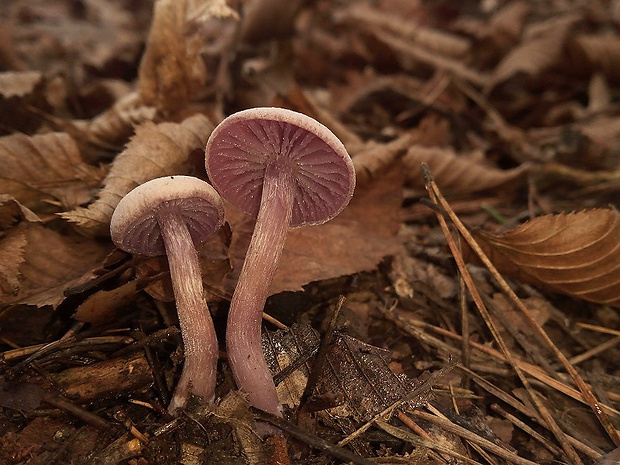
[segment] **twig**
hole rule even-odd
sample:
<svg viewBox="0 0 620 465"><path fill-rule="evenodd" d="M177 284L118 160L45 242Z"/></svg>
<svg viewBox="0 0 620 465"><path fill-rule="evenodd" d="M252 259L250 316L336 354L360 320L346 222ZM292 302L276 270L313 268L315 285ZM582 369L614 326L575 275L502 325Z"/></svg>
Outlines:
<svg viewBox="0 0 620 465"><path fill-rule="evenodd" d="M360 456L350 451L332 443L324 439L312 434L281 418L259 410L252 408L255 417L260 420L265 421L314 448L325 452L334 457L347 462L351 462L357 465L376 465L373 461Z"/></svg>
<svg viewBox="0 0 620 465"><path fill-rule="evenodd" d="M562 450L548 440L524 422L503 409L497 404L492 404L491 409L531 436L540 443L548 450L556 456L561 457Z"/></svg>
<svg viewBox="0 0 620 465"><path fill-rule="evenodd" d="M451 450L437 441L433 441L430 437L420 437L402 429L394 426L382 420L376 420L377 426L389 434L399 439L409 442L415 446L427 448L436 451L472 465L481 465L480 463L463 455ZM403 417L412 420L404 414L399 414L399 418L403 419Z"/></svg>
<svg viewBox="0 0 620 465"><path fill-rule="evenodd" d="M488 392L514 408L525 415L533 419L543 426L545 426L543 420L538 416L536 412L527 407L515 398L494 385L482 377L475 373L461 366L457 366L462 370L468 372L472 378L474 382ZM598 459L602 456L601 452L593 449L568 434L567 437L573 446L588 456L594 459Z"/></svg>
<svg viewBox="0 0 620 465"><path fill-rule="evenodd" d="M429 378L420 385L415 388L405 396L398 400L376 415L370 420L338 443L339 447L345 445L362 434L372 426L376 420L383 420L389 418L395 410L401 406L406 402L410 401L432 389L434 382L452 369L456 364L454 360L450 359L447 365L430 375Z"/></svg>
<svg viewBox="0 0 620 465"><path fill-rule="evenodd" d="M454 352L459 349L447 343L425 333L416 327L427 329L446 337L459 341L461 341L461 336L436 326L426 323L418 321L404 321L398 317L386 313L386 316L416 337L425 342L448 352ZM521 359L515 357L515 361L523 371L537 380L580 402L585 403L583 396L579 391L553 378L543 371L537 366ZM484 353L504 363L507 363L507 359L503 354L496 350L480 343L470 342L470 346L477 351ZM620 418L620 412L609 405L601 403L600 406L607 414Z"/></svg>
<svg viewBox="0 0 620 465"><path fill-rule="evenodd" d="M417 410L409 413L417 417L439 426L446 431L455 434L481 446L499 457L517 465L538 465L536 463L520 457L506 449L497 445L490 441L472 432L465 428L455 424L448 419Z"/></svg>
<svg viewBox="0 0 620 465"><path fill-rule="evenodd" d="M432 192L432 197L444 208L460 233L494 277L500 288L510 300L516 308L520 310L529 324L545 345L550 348L572 379L575 384L581 392L585 401L590 407L609 436L616 446L620 446L620 436L607 415L602 409L599 402L576 370L566 357L557 347L537 321L498 272L484 252L480 248L469 232L450 208L448 204L437 187L427 166L426 166L427 191Z"/></svg>
<svg viewBox="0 0 620 465"><path fill-rule="evenodd" d="M477 307L494 338L500 347L503 353L526 389L532 401L554 435L558 439L568 458L574 465L583 465L582 461L568 441L565 434L559 427L547 409L535 393L533 388L516 361L495 325L466 267L462 256L459 252L446 223L442 215L436 215L458 267L467 285L469 291ZM431 200L441 205L448 214L450 218L470 245L473 240L455 214L451 211L450 207L441 194L427 165L422 163L422 169L425 180L425 184Z"/></svg>
<svg viewBox="0 0 620 465"><path fill-rule="evenodd" d="M578 364L611 348L615 346L620 343L620 336L616 337L608 340L578 355L571 358L570 363L574 365Z"/></svg>
<svg viewBox="0 0 620 465"><path fill-rule="evenodd" d="M298 411L302 411L304 408L306 403L311 396L318 382L326 361L338 317L345 300L345 296L340 296L332 315L327 330L322 339L312 368L309 374L305 388L300 399Z"/></svg>

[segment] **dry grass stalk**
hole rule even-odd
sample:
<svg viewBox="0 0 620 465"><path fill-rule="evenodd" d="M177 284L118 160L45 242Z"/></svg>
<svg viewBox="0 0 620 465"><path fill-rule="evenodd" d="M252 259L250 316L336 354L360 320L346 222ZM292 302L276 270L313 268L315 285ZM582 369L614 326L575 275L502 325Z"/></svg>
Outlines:
<svg viewBox="0 0 620 465"><path fill-rule="evenodd" d="M583 464L581 459L567 439L565 434L558 425L546 407L537 395L523 371L519 366L492 319L468 271L449 230L446 221L441 214L437 213L439 223L460 271L472 297L485 322L509 363L513 368L527 391L531 400L562 447L569 461L576 465ZM454 213L450 214L450 208L435 183L431 173L426 166L422 164L422 169L426 180L427 190L432 201L446 211L463 236L473 248L469 238L460 230L464 228ZM531 320L536 323L530 315ZM489 261L488 266L492 266Z"/></svg>

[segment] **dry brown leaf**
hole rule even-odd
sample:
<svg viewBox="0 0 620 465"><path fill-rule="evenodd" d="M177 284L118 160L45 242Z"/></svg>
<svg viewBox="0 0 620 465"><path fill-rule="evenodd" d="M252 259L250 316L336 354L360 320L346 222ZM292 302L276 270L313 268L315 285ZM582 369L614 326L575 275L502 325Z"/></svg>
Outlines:
<svg viewBox="0 0 620 465"><path fill-rule="evenodd" d="M384 257L398 252L401 246L396 237L400 224L400 207L402 200L402 167L400 163L394 163L391 167L376 178L357 189L349 206L333 220L321 225L290 230L278 269L274 277L270 293L273 294L284 291L300 291L302 286L310 282L341 276L374 269ZM225 284L228 291L233 291L254 226L254 220L227 205L227 219L233 229L233 237L229 253L235 269L228 278Z"/></svg>
<svg viewBox="0 0 620 465"><path fill-rule="evenodd" d="M620 307L620 215L616 210L600 209L591 209L573 213L541 216L499 236L478 232L475 238L500 272L512 275L527 282L549 288L562 293L588 301Z"/></svg>
<svg viewBox="0 0 620 465"><path fill-rule="evenodd" d="M437 53L437 52L402 39L390 33L382 31L375 31L375 35L377 39L391 49L399 58L401 65L404 69L411 68L417 68L420 63L445 72L458 77L474 85L484 87L488 85L490 81L490 77L485 73L472 68L461 60Z"/></svg>
<svg viewBox="0 0 620 465"><path fill-rule="evenodd" d="M573 27L581 16L571 14L551 19L531 26L526 32L523 42L506 55L497 66L493 73L490 84L492 88L521 73L530 77L534 77L560 63L566 42Z"/></svg>
<svg viewBox="0 0 620 465"><path fill-rule="evenodd" d="M144 104L140 96L137 92L132 92L122 97L110 108L90 121L79 121L74 123L78 130L83 134L84 138L97 144L105 146L113 146L125 143L128 138L133 134L134 127L147 121L152 121L156 115L156 111L155 107Z"/></svg>
<svg viewBox="0 0 620 465"><path fill-rule="evenodd" d="M7 194L0 194L0 231L3 231L13 226L21 220L25 220L31 222L39 222L40 218L33 212L18 201L13 197Z"/></svg>
<svg viewBox="0 0 620 465"><path fill-rule="evenodd" d="M186 106L204 86L207 72L200 53L204 45L204 39L200 27L188 27L187 0L161 0L155 3L153 21L146 48L139 70L139 90L142 100L146 105L155 106L160 114L168 115ZM191 2L191 22L206 21L211 14L217 14L221 17L234 15L233 9L225 8L221 1L205 0Z"/></svg>
<svg viewBox="0 0 620 465"><path fill-rule="evenodd" d="M533 6L528 1L519 0L509 2L494 14L488 23L489 27L485 31L485 35L494 42L493 46L498 49L501 50L513 45L521 34L525 25L525 21Z"/></svg>
<svg viewBox="0 0 620 465"><path fill-rule="evenodd" d="M505 188L512 184L514 185L526 175L529 170L529 165L525 163L516 168L508 170L502 170L485 165L480 161L470 157L459 156L450 149L435 147L412 146L403 159L406 169L407 183L413 187L424 190L424 181L420 173L420 163L427 163L438 185L446 193L466 193L477 192L501 187Z"/></svg>
<svg viewBox="0 0 620 465"><path fill-rule="evenodd" d="M64 133L49 133L42 135L28 136L20 134L11 135L0 138L0 192L10 194L27 207L36 210L48 206L50 201L58 201L66 208L72 208L89 200L90 190L101 181L102 171L83 162L77 145L71 137Z"/></svg>
<svg viewBox="0 0 620 465"><path fill-rule="evenodd" d="M390 367L390 352L345 334L336 333L327 353L327 361L320 376L317 391L322 394L328 393L332 398L341 400L339 404L324 413L333 418L353 418L358 421L367 421L394 403L402 399L414 389L418 383L404 375L395 373ZM296 325L289 329L263 334L263 345L267 362L274 376L302 359L315 354L320 341L318 332L308 325ZM278 385L278 395L282 402L294 408L299 405L299 400L305 388L308 375L307 365L304 364ZM423 393L418 397L410 403L420 405L427 401L427 394Z"/></svg>
<svg viewBox="0 0 620 465"><path fill-rule="evenodd" d="M473 49L480 63L491 63L496 61L499 56L503 55L512 47L522 34L526 20L532 8L531 2L523 0L516 0L507 3L496 10L490 18L481 18L469 16L456 20L456 28L476 38L479 43Z"/></svg>
<svg viewBox="0 0 620 465"><path fill-rule="evenodd" d="M399 16L398 12L394 13L385 9L370 7L367 3L358 2L338 14L338 19L372 31L387 31L429 50L443 55L455 57L462 57L469 52L471 45L470 41L466 38L452 34L445 30L435 29L425 25L417 18L411 17L404 21L402 16Z"/></svg>
<svg viewBox="0 0 620 465"><path fill-rule="evenodd" d="M143 288L150 279L143 279L132 280L112 290L100 290L91 295L82 303L78 307L73 316L75 320L89 323L93 325L99 325L110 322L115 320L117 316L116 311L130 302L135 294Z"/></svg>
<svg viewBox="0 0 620 465"><path fill-rule="evenodd" d="M353 159L358 187L378 176L386 169L393 165L398 158L400 158L411 145L414 139L411 134L406 134L388 143L384 144L371 141L367 142L357 153L353 155Z"/></svg>
<svg viewBox="0 0 620 465"><path fill-rule="evenodd" d="M614 34L602 34L598 35L581 35L574 38L569 45L569 51L574 57L574 63L589 67L585 71L595 72L600 71L609 79L617 82L620 78L620 38Z"/></svg>
<svg viewBox="0 0 620 465"><path fill-rule="evenodd" d="M553 147L554 161L562 163L576 168L588 170L601 170L610 171L620 169L620 130L620 118L602 114L578 123L547 128L539 128L528 131L527 136L528 140L537 145L544 147Z"/></svg>
<svg viewBox="0 0 620 465"><path fill-rule="evenodd" d="M248 43L254 43L267 40L276 39L283 39L289 37L294 32L295 24L295 20L304 3L304 0L249 0L244 7L244 13L242 19L240 36L242 40Z"/></svg>
<svg viewBox="0 0 620 465"><path fill-rule="evenodd" d="M78 81L88 75L82 67L104 71L108 65L118 68L121 63L132 63L141 47L143 31L135 26L136 17L141 8L137 5L128 10L122 3L88 1L82 2L79 9L69 3L56 1L28 3L16 2L3 2L3 15L12 28L14 52L17 58L23 61L28 69L45 70L51 74L71 73L72 77Z"/></svg>
<svg viewBox="0 0 620 465"><path fill-rule="evenodd" d="M179 123L162 123L157 125L147 122L136 128L136 133L122 153L118 155L104 181L104 186L98 195L98 199L87 208L79 208L62 214L63 218L78 225L87 234L104 236L109 234L109 222L112 214L120 199L135 187L153 178L169 175L186 173L187 158L193 150L203 149L213 128L212 124L205 115L197 114Z"/></svg>
<svg viewBox="0 0 620 465"><path fill-rule="evenodd" d="M7 235L0 240L0 300L3 300L5 296L9 296L17 294L19 287L19 268L24 262L24 251L27 241L24 233L20 231L10 231Z"/></svg>
<svg viewBox="0 0 620 465"><path fill-rule="evenodd" d="M29 223L13 230L12 234L21 234L25 240L21 265L19 266L18 289L14 295L6 295L2 297L3 304L22 304L40 306L50 305L55 307L63 301L64 297L63 293L65 289L74 285L99 264L110 250L110 246L82 237L63 235L35 223ZM19 244L23 244L23 239L18 239Z"/></svg>
<svg viewBox="0 0 620 465"><path fill-rule="evenodd" d="M33 92L35 88L43 79L43 77L41 73L37 71L27 71L23 72L6 72L0 73L0 96L4 98L21 97Z"/></svg>

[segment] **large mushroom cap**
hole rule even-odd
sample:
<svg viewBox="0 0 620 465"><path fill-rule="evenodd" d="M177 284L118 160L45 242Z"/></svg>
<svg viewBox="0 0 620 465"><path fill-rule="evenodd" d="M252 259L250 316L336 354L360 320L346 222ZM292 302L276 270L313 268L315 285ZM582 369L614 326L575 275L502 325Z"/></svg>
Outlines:
<svg viewBox="0 0 620 465"><path fill-rule="evenodd" d="M343 144L328 128L304 114L281 108L252 108L235 113L223 120L211 134L206 146L206 167L211 181L223 197L250 215L257 216L261 200L264 173L267 165L276 160L295 177L295 187L291 227L323 223L340 213L351 199L355 185L355 173L353 164Z"/></svg>
<svg viewBox="0 0 620 465"><path fill-rule="evenodd" d="M211 185L197 178L186 176L170 176L151 180L135 188L122 198L112 215L110 227L111 237L116 246L128 252L149 256L163 255L166 253L157 217L164 218L166 213L178 213L185 221L195 246L200 245L223 224L224 214L223 204L221 198Z"/></svg>

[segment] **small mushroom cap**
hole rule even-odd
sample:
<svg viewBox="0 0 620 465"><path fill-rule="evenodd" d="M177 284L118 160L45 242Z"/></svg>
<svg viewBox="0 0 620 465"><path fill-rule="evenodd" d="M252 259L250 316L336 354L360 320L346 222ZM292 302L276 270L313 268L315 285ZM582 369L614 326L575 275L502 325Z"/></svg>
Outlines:
<svg viewBox="0 0 620 465"><path fill-rule="evenodd" d="M282 108L252 108L235 113L223 120L213 131L206 145L206 166L210 180L221 195L236 206L250 215L257 216L261 200L264 173L266 166L276 160L295 177L295 186L291 227L322 223L334 217L344 209L352 197L355 185L355 170L347 150L341 142L329 129L312 118L303 114Z"/></svg>
<svg viewBox="0 0 620 465"><path fill-rule="evenodd" d="M167 214L174 213L180 214L186 223L195 246L201 245L211 235L220 228L224 220L224 210L221 198L212 186L206 182L190 176L170 176L151 180L135 188L122 198L112 215L110 227L111 237L117 247L128 252L148 256L164 255L166 252L158 220L164 221Z"/></svg>

